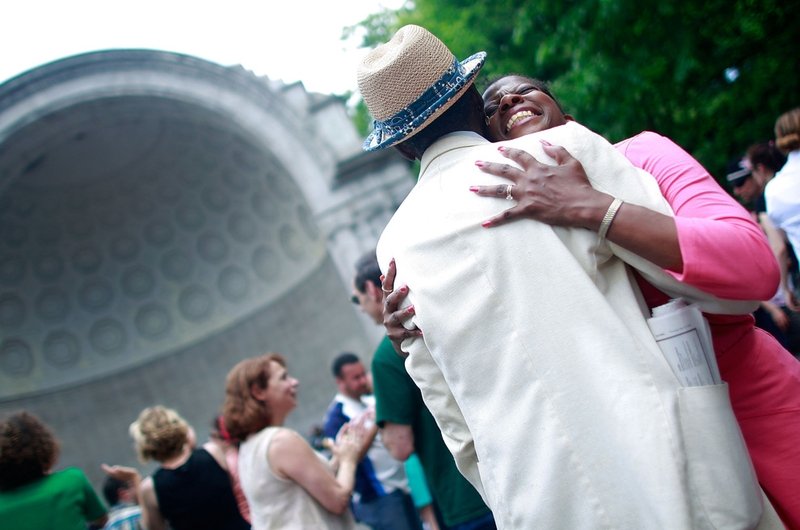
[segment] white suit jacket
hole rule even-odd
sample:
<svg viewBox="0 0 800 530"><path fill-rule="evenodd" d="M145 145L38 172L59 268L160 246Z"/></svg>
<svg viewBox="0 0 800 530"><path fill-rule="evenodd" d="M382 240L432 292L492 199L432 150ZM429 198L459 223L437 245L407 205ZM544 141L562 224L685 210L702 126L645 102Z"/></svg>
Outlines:
<svg viewBox="0 0 800 530"><path fill-rule="evenodd" d="M624 263L591 230L558 228L530 221L512 223L488 230L479 223L509 207L508 201L479 198L468 190L470 185L508 183L476 169L475 160L506 161L493 145L474 133L454 133L439 140L424 154L419 181L379 238L378 257L383 270L393 256L399 269L396 285L408 284L416 313L414 323L424 330L424 337L404 344L410 353L405 365L438 423L462 473L473 483L491 508L500 528L524 529L595 528L634 529L755 528L762 513L760 495L738 427L731 412L725 385L681 389L646 326L644 305ZM526 150L546 162L538 138L563 146L582 163L593 185L629 201L670 213L653 178L632 167L607 141L575 122L506 143ZM708 304L719 312L746 312L752 305L729 304L699 292L681 294ZM655 283L668 291L670 279ZM651 281L661 270L644 272Z"/></svg>

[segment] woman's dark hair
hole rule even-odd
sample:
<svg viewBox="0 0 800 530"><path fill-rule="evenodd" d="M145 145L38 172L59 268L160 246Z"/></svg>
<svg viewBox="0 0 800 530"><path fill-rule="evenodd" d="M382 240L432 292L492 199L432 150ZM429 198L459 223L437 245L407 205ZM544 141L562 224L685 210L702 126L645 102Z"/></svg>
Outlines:
<svg viewBox="0 0 800 530"><path fill-rule="evenodd" d="M363 255L356 261L355 266L356 273L354 280L354 286L360 293L366 293L366 283L369 282L379 287L381 286L381 281L380 277L382 273L379 266L375 250L371 250Z"/></svg>
<svg viewBox="0 0 800 530"><path fill-rule="evenodd" d="M786 158L772 141L753 144L747 149L746 156L753 168L759 163L774 173L778 172L786 162Z"/></svg>
<svg viewBox="0 0 800 530"><path fill-rule="evenodd" d="M28 412L22 411L12 415L0 423L0 491L9 491L34 481L46 475L54 465L58 457L59 451L59 445L52 431L36 417Z"/></svg>

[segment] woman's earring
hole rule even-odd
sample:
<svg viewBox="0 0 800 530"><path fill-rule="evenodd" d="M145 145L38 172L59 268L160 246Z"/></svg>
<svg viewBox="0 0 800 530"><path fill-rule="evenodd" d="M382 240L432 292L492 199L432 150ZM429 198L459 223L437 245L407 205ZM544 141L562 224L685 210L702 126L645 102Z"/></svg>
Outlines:
<svg viewBox="0 0 800 530"><path fill-rule="evenodd" d="M487 114L485 117L485 122L488 127L490 124L490 118Z"/></svg>

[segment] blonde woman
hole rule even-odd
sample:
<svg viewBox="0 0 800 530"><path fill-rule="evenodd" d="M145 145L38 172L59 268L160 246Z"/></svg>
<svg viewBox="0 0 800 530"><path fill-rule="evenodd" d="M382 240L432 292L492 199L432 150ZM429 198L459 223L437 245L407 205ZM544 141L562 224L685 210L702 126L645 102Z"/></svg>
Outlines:
<svg viewBox="0 0 800 530"><path fill-rule="evenodd" d="M138 489L144 527L150 530L165 530L169 526L173 530L246 530L251 527L242 517L238 509L222 452L215 444L207 443L201 448L195 448L195 435L193 429L174 410L159 406L144 409L130 428L130 434L134 439L138 457L143 463L153 459L161 465L152 476L144 479ZM113 467L105 470L113 475ZM116 467L116 471L128 469Z"/></svg>
<svg viewBox="0 0 800 530"><path fill-rule="evenodd" d="M369 443L362 428L345 424L331 449L334 456L331 462L315 452L304 438L296 432L282 426L288 415L296 407L298 381L288 374L284 360L280 355L272 353L241 361L228 373L223 411L226 426L232 438L242 440L239 450L239 471L240 481L250 508L252 525L255 530L296 528L311 529L354 529L355 525L349 506L350 497L354 486L356 465Z"/></svg>

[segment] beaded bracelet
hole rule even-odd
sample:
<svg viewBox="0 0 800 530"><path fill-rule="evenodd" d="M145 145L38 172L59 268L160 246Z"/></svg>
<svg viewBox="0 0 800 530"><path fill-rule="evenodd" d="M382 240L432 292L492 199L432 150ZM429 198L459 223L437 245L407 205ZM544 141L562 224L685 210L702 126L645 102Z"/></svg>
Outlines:
<svg viewBox="0 0 800 530"><path fill-rule="evenodd" d="M615 198L610 205L603 218L600 225L598 232L598 236L600 240L606 239L605 238L613 220L619 209L623 203L622 199Z"/></svg>

